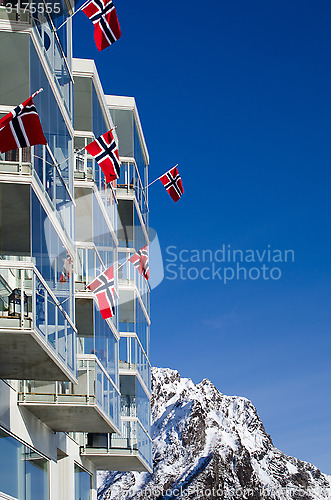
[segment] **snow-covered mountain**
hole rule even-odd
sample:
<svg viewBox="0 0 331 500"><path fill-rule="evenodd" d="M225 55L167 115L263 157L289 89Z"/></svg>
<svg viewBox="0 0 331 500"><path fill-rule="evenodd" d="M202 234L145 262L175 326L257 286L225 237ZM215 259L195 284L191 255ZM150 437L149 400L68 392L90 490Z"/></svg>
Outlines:
<svg viewBox="0 0 331 500"><path fill-rule="evenodd" d="M158 500L181 499L229 499L318 500L331 499L331 477L322 473L313 465L285 455L274 446L270 437L266 432L254 406L250 401L242 397L226 396L220 393L210 381L206 379L196 385L189 379L181 378L176 370L153 368L152 422L154 469L153 474L135 472L131 473L108 472L100 475L99 500L130 500L146 498Z"/></svg>

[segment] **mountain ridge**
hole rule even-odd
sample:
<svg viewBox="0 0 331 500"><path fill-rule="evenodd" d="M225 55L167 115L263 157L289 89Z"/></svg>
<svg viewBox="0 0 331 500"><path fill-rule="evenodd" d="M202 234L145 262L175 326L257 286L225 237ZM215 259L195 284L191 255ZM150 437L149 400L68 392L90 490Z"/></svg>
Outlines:
<svg viewBox="0 0 331 500"><path fill-rule="evenodd" d="M270 436L266 431L254 405L247 398L222 394L208 379L204 379L198 384L194 384L191 379L181 377L177 371L166 368L152 368L152 425L154 474L133 472L125 473L112 472L100 474L99 500L134 500L139 498L168 499L218 499L249 498L255 500L318 500L331 499L331 476L321 473L318 468L311 464L286 455L275 447Z"/></svg>

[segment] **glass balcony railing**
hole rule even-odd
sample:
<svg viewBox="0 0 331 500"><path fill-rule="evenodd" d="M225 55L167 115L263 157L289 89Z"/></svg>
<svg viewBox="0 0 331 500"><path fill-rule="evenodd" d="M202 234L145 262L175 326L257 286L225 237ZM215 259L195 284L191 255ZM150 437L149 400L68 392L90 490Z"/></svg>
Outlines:
<svg viewBox="0 0 331 500"><path fill-rule="evenodd" d="M76 330L70 319L61 306L39 273L31 262L13 261L0 261L0 336L3 343L7 337L8 342L3 345L0 356L4 360L0 369L1 378L23 378L24 373L32 378L48 380L47 376L57 376L59 380L70 379L75 380L76 370ZM10 372L11 364L15 362L19 373L21 367L21 376L17 377L6 373L6 365ZM45 357L40 357L38 365L38 353L40 349L49 354L45 359L44 374L42 364ZM16 353L9 351L15 347L11 345L11 341L15 342L15 337L17 342L21 342L20 349L16 347ZM20 332L30 333L35 342L31 342L31 338L26 335L19 336ZM21 355L22 366L16 358ZM52 371L54 360L58 367ZM32 364L35 356L36 367Z"/></svg>
<svg viewBox="0 0 331 500"><path fill-rule="evenodd" d="M118 271L118 281L119 285L130 286L135 287L138 292L144 306L148 315L149 315L150 303L150 290L148 282L138 271L136 267L130 262L126 260L133 255L133 253L123 252L119 252L118 256L120 264ZM123 265L120 261L124 261Z"/></svg>
<svg viewBox="0 0 331 500"><path fill-rule="evenodd" d="M121 399L121 416L124 417L137 417L137 400L136 396L123 396L122 394Z"/></svg>
<svg viewBox="0 0 331 500"><path fill-rule="evenodd" d="M122 417L121 426L121 434L87 434L85 445L81 447L81 454L87 457L96 464L98 469L104 468L109 469L126 471L131 470L145 471L152 472L152 440L137 420L127 420Z"/></svg>
<svg viewBox="0 0 331 500"><path fill-rule="evenodd" d="M19 176L30 175L37 184L39 188L43 193L50 207L70 241L72 241L71 237L73 222L73 205L69 190L63 179L60 176L54 165L53 174L49 179L41 179L37 173L40 169L36 162L36 157L34 154L34 147L9 151L5 153L0 153L0 174L15 174Z"/></svg>
<svg viewBox="0 0 331 500"><path fill-rule="evenodd" d="M120 360L119 363L119 368L123 370L135 370L138 372L147 388L150 392L151 388L151 371L150 364L147 359L147 356L143 352L141 348L137 351L137 362L128 362Z"/></svg>
<svg viewBox="0 0 331 500"><path fill-rule="evenodd" d="M76 246L76 252L77 258L76 263L75 282L77 291L85 289L86 285L99 275L105 268L104 264L101 259L99 254L96 249L94 245L80 245Z"/></svg>
<svg viewBox="0 0 331 500"><path fill-rule="evenodd" d="M70 118L72 117L72 95L73 79L68 61L62 47L55 29L53 29L52 23L47 12L37 13L32 15L32 24L34 32L44 56L49 66L54 81L61 96L67 112Z"/></svg>
<svg viewBox="0 0 331 500"><path fill-rule="evenodd" d="M25 174L32 175L31 152L31 148L22 148L17 150L9 151L6 153L0 153L0 173L6 173Z"/></svg>
<svg viewBox="0 0 331 500"><path fill-rule="evenodd" d="M117 230L117 203L114 194L114 186L106 183L104 174L95 160L84 150L75 153L74 168L74 176L77 181L81 180L92 181L94 182L101 197L103 204L106 209L108 216L115 231ZM90 137L89 139L86 139L86 144L93 141Z"/></svg>
<svg viewBox="0 0 331 500"><path fill-rule="evenodd" d="M130 162L121 163L120 176L117 182L117 187L116 192L119 197L127 195L134 195L138 203L142 217L146 226L148 226L148 215L149 211L148 204L146 189L142 182L136 163Z"/></svg>
<svg viewBox="0 0 331 500"><path fill-rule="evenodd" d="M77 375L78 385L67 382L53 382L22 381L20 385L19 398L19 404L24 405L51 428L55 431L70 432L94 432L103 431L114 432L120 428L120 396L119 392L97 358L93 355L87 356L78 355L77 368ZM52 405L52 412L45 412L45 405Z"/></svg>

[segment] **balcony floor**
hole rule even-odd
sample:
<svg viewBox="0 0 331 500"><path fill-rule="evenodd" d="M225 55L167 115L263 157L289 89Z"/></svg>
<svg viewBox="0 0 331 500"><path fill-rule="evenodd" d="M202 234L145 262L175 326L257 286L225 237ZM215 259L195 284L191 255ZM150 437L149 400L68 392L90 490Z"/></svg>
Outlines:
<svg viewBox="0 0 331 500"><path fill-rule="evenodd" d="M22 402L22 393L20 397L19 405L26 408L51 429L56 432L66 432L113 433L118 431L111 421L107 419L95 404L69 403L54 402L50 403L31 402L31 395L27 395L27 400Z"/></svg>
<svg viewBox="0 0 331 500"><path fill-rule="evenodd" d="M74 382L75 378L65 365L61 363L54 352L41 341L33 330L4 329L0 328L0 378L11 379L31 380L68 381Z"/></svg>
<svg viewBox="0 0 331 500"><path fill-rule="evenodd" d="M152 469L139 454L137 450L117 449L108 450L97 448L87 448L81 452L81 455L89 460L96 466L97 470L113 470L126 472L127 471L149 472L152 473Z"/></svg>

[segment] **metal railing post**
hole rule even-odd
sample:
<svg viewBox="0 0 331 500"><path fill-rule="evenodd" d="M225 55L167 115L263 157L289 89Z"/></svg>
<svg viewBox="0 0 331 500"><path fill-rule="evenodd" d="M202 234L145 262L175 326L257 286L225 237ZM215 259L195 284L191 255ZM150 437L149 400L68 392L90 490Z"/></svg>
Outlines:
<svg viewBox="0 0 331 500"><path fill-rule="evenodd" d="M90 401L90 375L89 370L90 372L90 366L89 361L91 360L86 360L87 376L87 403L91 402Z"/></svg>
<svg viewBox="0 0 331 500"><path fill-rule="evenodd" d="M21 279L21 298L20 296L21 304L21 328L24 328L24 271L22 268L19 272Z"/></svg>

